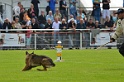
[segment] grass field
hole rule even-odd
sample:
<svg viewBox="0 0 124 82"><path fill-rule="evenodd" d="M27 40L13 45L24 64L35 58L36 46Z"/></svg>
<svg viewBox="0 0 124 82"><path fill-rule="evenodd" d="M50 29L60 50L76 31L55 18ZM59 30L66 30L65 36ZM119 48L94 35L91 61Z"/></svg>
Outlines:
<svg viewBox="0 0 124 82"><path fill-rule="evenodd" d="M40 66L29 71L24 71L26 72L21 71L25 65L24 61L25 59L25 50L14 50L0 51L0 82L123 82L124 80L124 58L120 55L116 49L107 50L108 49L104 50L63 50L63 56L62 56L64 61L62 62L55 62L56 66L57 67L54 67L47 70L49 71L38 71L35 69L39 68L43 68ZM50 57L54 60L56 60L56 51L54 50L36 50L35 53L40 55L43 54L44 54ZM28 51L31 52L32 52L32 50Z"/></svg>

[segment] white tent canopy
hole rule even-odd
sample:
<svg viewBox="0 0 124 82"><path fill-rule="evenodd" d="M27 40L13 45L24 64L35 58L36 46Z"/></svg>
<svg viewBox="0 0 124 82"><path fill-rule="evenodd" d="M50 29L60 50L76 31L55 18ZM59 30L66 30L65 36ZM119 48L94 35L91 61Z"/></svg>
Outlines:
<svg viewBox="0 0 124 82"><path fill-rule="evenodd" d="M109 0L111 1L110 6L110 10L117 10L118 8L122 8L123 6L123 0ZM80 0L84 6L84 8L85 6L87 10L92 10L92 0ZM103 0L101 0L101 1L102 1ZM102 5L101 4L101 6L102 6Z"/></svg>

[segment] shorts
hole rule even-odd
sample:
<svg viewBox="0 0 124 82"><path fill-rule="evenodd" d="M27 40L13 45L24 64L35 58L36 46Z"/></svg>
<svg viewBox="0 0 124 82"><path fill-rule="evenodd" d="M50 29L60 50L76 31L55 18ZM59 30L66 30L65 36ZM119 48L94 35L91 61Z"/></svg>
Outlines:
<svg viewBox="0 0 124 82"><path fill-rule="evenodd" d="M106 9L103 9L103 11L102 15L104 19L107 17L109 17L110 20L110 10Z"/></svg>

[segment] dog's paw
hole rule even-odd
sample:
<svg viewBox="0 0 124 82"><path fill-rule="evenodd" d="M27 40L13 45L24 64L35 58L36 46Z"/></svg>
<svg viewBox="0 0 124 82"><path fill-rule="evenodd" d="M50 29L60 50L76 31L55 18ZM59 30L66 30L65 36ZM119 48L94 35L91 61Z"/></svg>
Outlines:
<svg viewBox="0 0 124 82"><path fill-rule="evenodd" d="M46 71L48 70L40 69L36 69L39 71Z"/></svg>

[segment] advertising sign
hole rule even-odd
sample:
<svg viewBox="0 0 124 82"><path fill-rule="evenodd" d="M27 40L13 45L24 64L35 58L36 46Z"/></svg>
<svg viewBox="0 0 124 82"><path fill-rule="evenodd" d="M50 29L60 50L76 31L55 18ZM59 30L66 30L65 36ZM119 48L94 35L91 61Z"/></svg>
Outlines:
<svg viewBox="0 0 124 82"><path fill-rule="evenodd" d="M99 46L104 44L110 41L110 38L113 33L107 32L101 32L97 34L93 37L92 36L92 32L90 35L90 45L93 46ZM108 44L106 45L108 46L116 46L117 42L113 42Z"/></svg>
<svg viewBox="0 0 124 82"><path fill-rule="evenodd" d="M16 34L4 33L0 33L0 37L1 41L0 39L1 42L0 42L2 45L3 46L25 46L25 34Z"/></svg>

